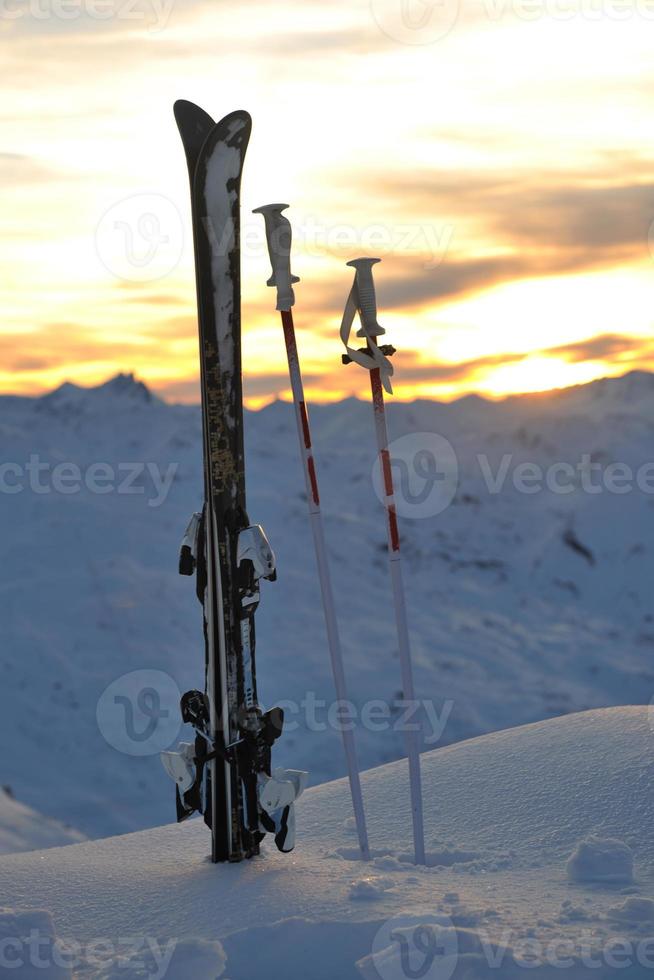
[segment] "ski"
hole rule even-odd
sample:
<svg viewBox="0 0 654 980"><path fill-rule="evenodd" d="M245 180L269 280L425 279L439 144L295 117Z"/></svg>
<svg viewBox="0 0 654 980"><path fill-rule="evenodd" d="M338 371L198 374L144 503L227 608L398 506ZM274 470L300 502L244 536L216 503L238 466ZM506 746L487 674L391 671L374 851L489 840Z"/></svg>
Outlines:
<svg viewBox="0 0 654 980"><path fill-rule="evenodd" d="M288 851L293 847L293 804L305 786L306 773L271 769L271 747L282 732L283 714L277 707L264 714L257 701L254 616L260 599L260 580L276 578L274 555L261 526L251 525L246 511L240 328L240 181L251 128L251 117L245 111L235 111L218 122L194 104L182 100L174 105L175 117L185 150L190 179L199 325L204 473L204 507L192 517L181 546L180 573L196 576L197 594L203 608L205 644L205 691L187 692L181 701L182 719L195 729L195 743L181 743L177 752L162 753L162 762L176 784L178 821L200 811L212 832L212 862L234 862L257 855L265 832L273 832L279 850Z"/></svg>

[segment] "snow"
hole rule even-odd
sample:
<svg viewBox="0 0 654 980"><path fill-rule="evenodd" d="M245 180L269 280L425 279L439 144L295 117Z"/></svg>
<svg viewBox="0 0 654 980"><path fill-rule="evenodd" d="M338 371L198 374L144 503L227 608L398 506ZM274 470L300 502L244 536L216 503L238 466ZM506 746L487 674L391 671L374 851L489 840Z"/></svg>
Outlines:
<svg viewBox="0 0 654 980"><path fill-rule="evenodd" d="M13 798L10 791L0 788L0 854L26 851L34 849L60 846L81 841L85 839L82 833L51 818L46 817Z"/></svg>
<svg viewBox="0 0 654 980"><path fill-rule="evenodd" d="M633 922L637 923L642 921L645 922L654 921L654 900L643 898L628 898L620 905L609 909L607 913L608 917L620 921Z"/></svg>
<svg viewBox="0 0 654 980"><path fill-rule="evenodd" d="M603 882L630 883L633 879L633 854L630 848L622 841L592 837L588 840L580 842L567 864L568 875L571 881L582 882Z"/></svg>
<svg viewBox="0 0 654 980"><path fill-rule="evenodd" d="M96 980L152 980L164 977L168 980L189 980L189 978L217 978L223 975L226 959L224 951L220 943L201 940L182 940L159 944L155 942L147 943L131 952L118 951L96 974Z"/></svg>
<svg viewBox="0 0 654 980"><path fill-rule="evenodd" d="M27 912L18 912L0 907L0 948L1 952L0 970L3 974L16 976L21 980L70 980L71 972L63 962L57 962L60 958L54 926L50 914L43 910L31 910ZM38 937L38 944L34 944L34 937Z"/></svg>
<svg viewBox="0 0 654 980"><path fill-rule="evenodd" d="M624 975L641 978L652 974L654 944L654 746L648 709L640 706L588 711L488 735L423 754L425 816L430 868L413 865L406 765L403 760L366 772L363 779L374 856L369 864L354 859L347 784L342 780L309 789L298 804L298 848L284 856L267 843L260 858L234 866L214 866L207 860L208 834L200 820L47 851L5 856L0 859L0 893L6 906L22 919L12 929L22 936L31 920L49 914L60 943L74 950L73 975L114 980L120 977L152 976L262 980L273 973L289 980L406 980L406 967L436 979L521 978L529 968L539 978L600 976ZM571 854L590 841L605 842L595 853L593 867L606 870L627 847L633 855L633 883L626 886L610 880L569 880L566 866ZM438 950L432 968L419 972L433 946ZM174 958L167 973L161 974L171 950Z"/></svg>
<svg viewBox="0 0 654 980"><path fill-rule="evenodd" d="M4 492L0 518L4 576L0 591L0 743L17 747L0 759L0 783L11 785L18 800L91 836L125 833L173 820L175 800L157 754L186 733L176 725L178 693L203 684L202 618L191 580L177 576L178 547L190 515L202 502L201 421L197 407L166 404L130 375L122 375L93 390L67 384L43 398L0 398L0 431L4 461L21 467L21 476L0 466L3 491L22 483L23 491ZM654 689L653 650L654 498L650 492L520 493L516 467L527 462L543 467L592 455L591 465L625 462L635 470L651 458L654 376L635 373L570 390L491 403L475 396L452 403L389 403L389 431L408 461L438 434L454 447L460 477L451 506L430 516L410 500L401 527L417 694L423 700L423 749L587 708L648 702ZM275 748L275 764L309 770L314 784L345 774L341 738L329 713L333 691L292 406L279 402L245 417L250 520L263 524L278 558L278 582L263 584L257 627L259 691L265 706L285 702L288 729ZM372 489L375 443L371 406L351 399L310 410L350 697L358 716L355 735L361 766L367 768L403 757L401 686L386 558L383 510ZM497 474L507 453L512 457L501 493L489 492L478 457L485 452L491 476ZM156 711L167 712L148 743L126 738L129 702L135 733L146 733ZM139 703L134 681L149 677L161 701ZM416 496L422 486L410 472L409 489ZM31 456L47 470L28 473ZM386 721L374 715L375 703L389 712ZM111 714L114 696L128 698ZM447 862L447 847L431 848Z"/></svg>

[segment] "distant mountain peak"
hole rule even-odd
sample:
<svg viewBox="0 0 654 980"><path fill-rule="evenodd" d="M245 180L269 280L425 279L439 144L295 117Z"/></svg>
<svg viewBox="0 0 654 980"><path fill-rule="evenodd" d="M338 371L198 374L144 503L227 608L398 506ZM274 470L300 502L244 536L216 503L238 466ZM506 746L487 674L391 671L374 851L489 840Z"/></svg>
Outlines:
<svg viewBox="0 0 654 980"><path fill-rule="evenodd" d="M98 395L104 395L126 397L151 402L155 397L145 383L137 379L133 372L120 372L107 381L95 386L85 387L66 381L43 397L50 401L59 401L72 398L92 398Z"/></svg>
<svg viewBox="0 0 654 980"><path fill-rule="evenodd" d="M158 400L144 383L136 378L134 374L121 372L100 385L85 387L67 381L49 393L38 399L35 407L37 411L43 410L61 417L78 417L82 415L95 415L99 412L103 413L111 410L112 406L126 408L150 404Z"/></svg>
<svg viewBox="0 0 654 980"><path fill-rule="evenodd" d="M145 401L152 401L154 396L145 383L137 379L133 372L126 373L120 372L103 384L98 386L96 390L122 396L126 396Z"/></svg>

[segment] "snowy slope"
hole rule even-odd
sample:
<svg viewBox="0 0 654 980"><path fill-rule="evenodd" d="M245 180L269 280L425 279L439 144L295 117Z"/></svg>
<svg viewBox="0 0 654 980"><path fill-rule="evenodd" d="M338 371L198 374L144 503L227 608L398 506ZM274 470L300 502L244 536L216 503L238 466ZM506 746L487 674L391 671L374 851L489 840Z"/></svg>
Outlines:
<svg viewBox="0 0 654 980"><path fill-rule="evenodd" d="M70 827L44 816L16 800L5 790L0 790L0 854L13 853L66 845L79 842L85 839L84 835Z"/></svg>
<svg viewBox="0 0 654 980"><path fill-rule="evenodd" d="M5 904L24 918L5 929L26 932L35 909L49 912L57 935L87 951L89 942L103 936L116 949L137 941L163 951L180 944L167 978L259 980L274 974L292 980L353 980L358 977L402 980L411 975L447 980L501 977L651 976L651 967L641 966L654 938L654 746L649 711L634 707L602 710L563 717L461 743L423 755L429 868L418 868L410 862L410 837L405 764L401 761L364 774L364 788L376 856L368 866L356 860L345 782L341 781L310 789L299 805L299 845L291 857L267 848L261 858L238 866L213 866L207 861L208 835L199 821L61 849L0 858L0 893ZM441 953L430 970L418 972L426 958L415 949L435 936ZM409 942L414 975L403 970L396 931L402 927ZM97 966L81 975L135 978L145 974ZM612 968L616 940L622 940L622 969ZM596 965L584 972L579 962L593 953ZM567 970L550 964L554 956L570 960Z"/></svg>
<svg viewBox="0 0 654 980"><path fill-rule="evenodd" d="M200 613L191 581L177 577L177 550L188 516L201 503L200 416L196 407L166 405L129 376L121 376L91 391L68 385L41 399L0 398L0 435L3 459L24 468L32 457L47 467L33 487L25 477L22 492L3 493L0 520L3 578L0 584L0 742L13 748L0 760L0 777L25 802L92 835L124 832L165 822L173 816L171 792L152 746L118 737L128 721L137 733L148 728L148 715L129 717L113 698L135 698L140 685L158 692L158 710L170 712L153 741L174 742L177 692L203 684ZM521 462L546 468L562 461L605 467L621 461L635 468L650 460L654 443L654 376L635 374L557 393L490 403L473 396L448 405L425 401L389 406L392 437L408 437L411 464L435 432L450 440L461 472L453 503L440 514L425 516L415 508L401 521L418 692L427 703L422 717L426 748L588 707L649 701L654 691L654 605L652 599L654 510L652 493L520 492L513 478ZM278 763L308 768L315 783L344 773L339 736L326 714L333 695L291 407L279 402L246 418L250 519L264 524L278 557L279 581L265 587L257 623L260 693L266 705L285 699L289 728L275 753ZM373 443L370 405L352 400L311 410L351 695L360 713L375 698L392 706L389 725L358 724L357 739L363 766L374 766L403 755L402 734L396 730L399 672L387 576L381 508L372 491ZM63 487L53 493L53 466L72 463L86 476L93 464L108 464L116 479L76 492L64 467ZM479 454L494 475L508 455L509 473L500 492L489 492ZM174 477L168 495L153 478ZM420 477L411 472L410 492L420 494Z"/></svg>

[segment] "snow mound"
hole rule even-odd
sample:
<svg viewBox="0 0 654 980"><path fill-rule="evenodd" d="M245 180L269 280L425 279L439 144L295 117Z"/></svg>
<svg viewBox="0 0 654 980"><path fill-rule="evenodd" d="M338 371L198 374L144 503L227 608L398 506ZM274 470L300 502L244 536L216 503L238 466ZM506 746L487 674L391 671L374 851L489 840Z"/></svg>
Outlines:
<svg viewBox="0 0 654 980"><path fill-rule="evenodd" d="M624 842L613 839L600 839L594 838L580 842L567 864L568 875L571 881L582 882L601 882L630 883L633 879L633 852Z"/></svg>
<svg viewBox="0 0 654 980"><path fill-rule="evenodd" d="M298 807L298 847L292 855L280 855L269 842L260 858L235 866L214 866L207 860L208 832L200 820L44 852L4 856L0 861L0 894L14 909L49 909L61 940L78 942L84 955L95 938L141 943L126 976L141 978L146 944L156 965L173 949L167 975L210 980L221 974L231 980L264 980L272 971L288 980L403 980L412 975L438 980L524 977L528 969L538 979L614 976L618 941L623 945L621 976L643 978L647 949L654 950L654 741L646 707L628 707L586 712L483 737L422 755L427 850L439 859L426 868L410 863L411 827L406 761L398 761L362 775L374 858L365 866L353 852L348 827L350 804L345 780L307 790ZM626 889L609 874L628 847L634 858L633 882ZM570 881L565 863L574 852L595 871L592 882L584 874ZM81 975L106 980L119 976L118 957ZM420 972L433 951L437 972ZM464 861L443 860L456 854Z"/></svg>
<svg viewBox="0 0 654 980"><path fill-rule="evenodd" d="M607 913L609 917L619 921L635 923L644 922L654 922L654 901L650 899L632 897L627 899L622 905L609 909Z"/></svg>
<svg viewBox="0 0 654 980"><path fill-rule="evenodd" d="M369 876L358 879L352 882L349 893L352 900L374 901L382 897L389 888L392 887L392 882L385 878Z"/></svg>

